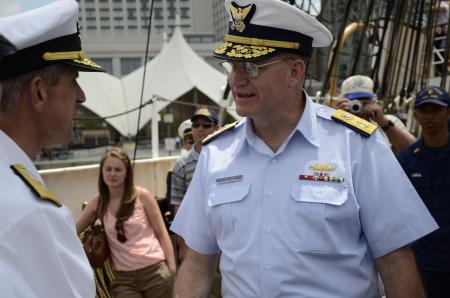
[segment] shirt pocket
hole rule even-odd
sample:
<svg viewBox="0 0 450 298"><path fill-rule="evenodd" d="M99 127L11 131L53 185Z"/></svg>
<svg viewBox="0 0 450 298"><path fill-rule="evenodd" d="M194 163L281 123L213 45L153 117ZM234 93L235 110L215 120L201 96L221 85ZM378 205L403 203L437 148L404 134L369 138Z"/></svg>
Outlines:
<svg viewBox="0 0 450 298"><path fill-rule="evenodd" d="M241 248L247 243L249 234L248 222L247 222L249 214L249 203L248 196L250 189L250 184L231 184L217 185L208 195L208 219L214 231L219 247L229 249L237 249Z"/></svg>
<svg viewBox="0 0 450 298"><path fill-rule="evenodd" d="M339 240L339 235L333 235L333 228L330 223L335 222L345 211L343 207L348 198L348 185L341 183L336 183L317 181L301 181L292 185L291 192L291 197L293 204L291 212L294 223L293 236L291 239L292 244L296 249L316 251L337 251L339 246L336 240Z"/></svg>

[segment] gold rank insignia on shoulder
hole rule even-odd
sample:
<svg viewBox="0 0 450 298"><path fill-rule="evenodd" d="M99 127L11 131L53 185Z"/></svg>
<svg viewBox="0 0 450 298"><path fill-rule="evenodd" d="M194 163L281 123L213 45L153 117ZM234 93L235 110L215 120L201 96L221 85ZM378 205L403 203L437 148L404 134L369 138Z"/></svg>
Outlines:
<svg viewBox="0 0 450 298"><path fill-rule="evenodd" d="M226 131L234 129L239 122L240 121L235 121L235 122L228 124L224 126L218 130L206 137L202 142L203 146L204 145L208 143Z"/></svg>
<svg viewBox="0 0 450 298"><path fill-rule="evenodd" d="M378 126L348 112L339 109L333 113L331 118L336 121L358 132L365 137L371 136L378 127Z"/></svg>
<svg viewBox="0 0 450 298"><path fill-rule="evenodd" d="M244 24L249 22L254 13L256 8L254 4L252 4L242 7L238 6L235 2L231 2L230 6L230 10L231 14L233 20L230 25L231 30L236 30L234 31L242 32L244 31L246 26L247 25Z"/></svg>
<svg viewBox="0 0 450 298"><path fill-rule="evenodd" d="M32 189L32 191L40 198L51 202L59 207L62 207L62 205L58 198L53 194L38 180L33 177L23 165L19 164L14 164L9 167Z"/></svg>

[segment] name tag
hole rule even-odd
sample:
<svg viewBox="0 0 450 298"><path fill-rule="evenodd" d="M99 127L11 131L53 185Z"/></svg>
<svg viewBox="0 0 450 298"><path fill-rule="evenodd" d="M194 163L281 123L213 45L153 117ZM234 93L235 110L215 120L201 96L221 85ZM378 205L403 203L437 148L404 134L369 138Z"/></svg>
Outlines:
<svg viewBox="0 0 450 298"><path fill-rule="evenodd" d="M242 181L244 177L243 175L236 175L234 176L225 177L221 178L218 178L214 181L218 184L229 183L233 182Z"/></svg>
<svg viewBox="0 0 450 298"><path fill-rule="evenodd" d="M413 178L421 178L422 176L422 174L420 173L412 173L411 176Z"/></svg>

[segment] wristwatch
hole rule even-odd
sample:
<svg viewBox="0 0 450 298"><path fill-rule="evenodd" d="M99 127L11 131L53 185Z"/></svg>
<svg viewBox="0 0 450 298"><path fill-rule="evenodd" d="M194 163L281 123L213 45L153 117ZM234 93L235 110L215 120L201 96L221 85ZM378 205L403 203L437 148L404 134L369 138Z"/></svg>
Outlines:
<svg viewBox="0 0 450 298"><path fill-rule="evenodd" d="M389 121L383 126L381 126L381 129L385 132L386 132L391 128L395 126L393 122L391 120L387 120Z"/></svg>

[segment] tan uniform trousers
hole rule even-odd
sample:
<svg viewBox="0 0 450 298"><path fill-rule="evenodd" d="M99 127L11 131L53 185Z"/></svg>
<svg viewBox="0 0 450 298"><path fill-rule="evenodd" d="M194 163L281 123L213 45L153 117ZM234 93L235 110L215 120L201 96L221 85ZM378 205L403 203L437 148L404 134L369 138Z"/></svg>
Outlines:
<svg viewBox="0 0 450 298"><path fill-rule="evenodd" d="M165 261L160 262L144 268L133 271L121 271L115 272L116 275L110 286L110 291L114 298L170 298L172 294L174 279L174 275L167 265Z"/></svg>

